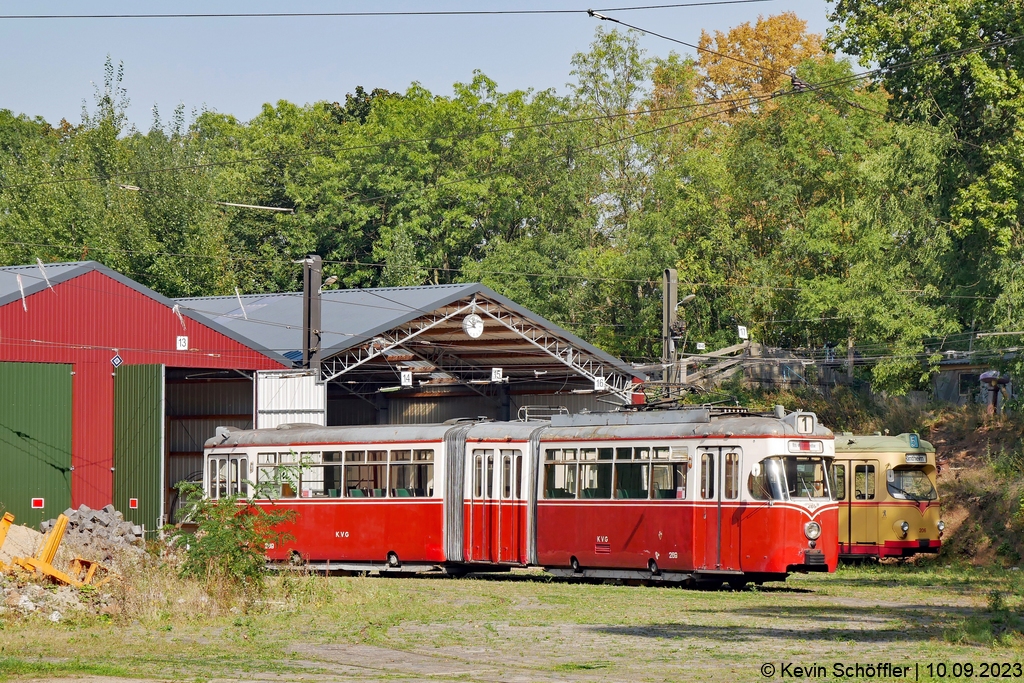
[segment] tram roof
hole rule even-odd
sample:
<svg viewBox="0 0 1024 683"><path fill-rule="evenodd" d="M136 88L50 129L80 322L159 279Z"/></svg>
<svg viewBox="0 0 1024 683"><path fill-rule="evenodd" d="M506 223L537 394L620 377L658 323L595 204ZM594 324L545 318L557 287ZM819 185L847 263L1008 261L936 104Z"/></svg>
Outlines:
<svg viewBox="0 0 1024 683"><path fill-rule="evenodd" d="M463 426L468 427L466 438L468 443L480 440L507 439L519 441L529 440L538 429L543 428L542 437L546 440L584 440L705 437L764 437L831 438L832 432L816 423L812 434L799 434L792 423L770 417L751 415L713 416L707 410L679 411L674 421L665 419L625 421L621 420L581 420L575 424L570 420L562 420L561 425L544 421L516 422L490 422L450 424L348 426L284 425L275 429L245 430L231 429L206 441L205 447L257 446L280 447L308 444L355 443L396 443L443 440L448 432ZM604 414L593 414L589 416L572 416L579 418L597 417ZM626 414L641 418L651 414ZM623 414L607 413L612 416Z"/></svg>
<svg viewBox="0 0 1024 683"><path fill-rule="evenodd" d="M651 422L623 424L599 424L563 426L553 426L542 434L546 440L555 439L592 440L633 438L712 437L763 437L832 438L832 432L816 423L812 434L799 434L794 425L772 417L750 415L717 417L711 416L704 421Z"/></svg>
<svg viewBox="0 0 1024 683"><path fill-rule="evenodd" d="M911 433L904 433L897 435L854 435L850 433L836 434L835 441L835 448L837 453L844 452L903 452L912 451L934 453L935 449L931 443L919 438L919 447L911 447Z"/></svg>

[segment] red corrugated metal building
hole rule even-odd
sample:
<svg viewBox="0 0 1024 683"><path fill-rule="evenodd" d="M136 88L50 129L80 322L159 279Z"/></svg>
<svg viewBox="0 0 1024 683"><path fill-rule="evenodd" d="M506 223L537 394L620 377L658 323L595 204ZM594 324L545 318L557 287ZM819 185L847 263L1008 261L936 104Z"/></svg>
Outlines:
<svg viewBox="0 0 1024 683"><path fill-rule="evenodd" d="M208 435L195 433L216 424L247 426L251 416L251 372L291 367L279 353L260 347L214 322L175 308L175 302L95 262L0 268L0 504L30 524L57 515L66 504L99 507L112 501L150 529L165 519L172 483L169 476L176 432L188 433L187 445L178 447L182 455L194 454ZM156 484L132 480L136 475L157 478ZM24 474L36 466L43 467L39 476ZM61 389L71 374L69 390Z"/></svg>

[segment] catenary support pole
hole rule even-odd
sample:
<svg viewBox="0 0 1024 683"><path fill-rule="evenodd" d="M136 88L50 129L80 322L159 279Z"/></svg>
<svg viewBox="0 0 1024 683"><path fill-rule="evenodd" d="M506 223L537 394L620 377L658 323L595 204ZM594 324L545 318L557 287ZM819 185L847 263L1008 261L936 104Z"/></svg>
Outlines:
<svg viewBox="0 0 1024 683"><path fill-rule="evenodd" d="M322 258L317 255L309 255L303 262L303 366L315 371L319 380L321 354L321 296L322 274Z"/></svg>
<svg viewBox="0 0 1024 683"><path fill-rule="evenodd" d="M672 336L677 314L678 286L678 278L676 269L669 268L664 270L663 277L663 317L662 340L662 364L670 366L663 372L664 382L670 383L676 381L676 354L674 341Z"/></svg>

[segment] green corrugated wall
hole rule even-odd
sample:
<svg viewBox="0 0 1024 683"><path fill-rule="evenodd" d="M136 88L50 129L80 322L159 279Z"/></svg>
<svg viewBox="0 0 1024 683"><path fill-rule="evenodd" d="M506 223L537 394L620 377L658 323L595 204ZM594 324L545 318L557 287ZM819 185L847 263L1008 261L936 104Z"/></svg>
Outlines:
<svg viewBox="0 0 1024 683"><path fill-rule="evenodd" d="M71 505L72 387L72 365L63 364L0 362L0 512L6 511L15 515L16 523L37 527L40 521L55 517ZM39 496L46 502L43 509L31 509L31 500Z"/></svg>
<svg viewBox="0 0 1024 683"><path fill-rule="evenodd" d="M127 520L145 527L148 532L157 529L162 506L162 483L164 463L163 451L164 429L164 367L160 365L123 365L115 371L114 398L115 405L114 424L114 504ZM129 503L132 498L138 499L138 509L131 509Z"/></svg>

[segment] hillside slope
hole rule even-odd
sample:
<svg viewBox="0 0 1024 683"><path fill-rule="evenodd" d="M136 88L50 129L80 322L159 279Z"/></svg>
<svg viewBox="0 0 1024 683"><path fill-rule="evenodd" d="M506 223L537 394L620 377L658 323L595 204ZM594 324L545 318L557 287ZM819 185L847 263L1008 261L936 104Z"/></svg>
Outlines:
<svg viewBox="0 0 1024 683"><path fill-rule="evenodd" d="M964 560L977 565L1018 565L1024 553L1024 420L1014 416L985 419L983 412L973 406L937 415L926 436L935 445L940 469L938 486L942 502L942 517L947 525L943 541L942 558Z"/></svg>

